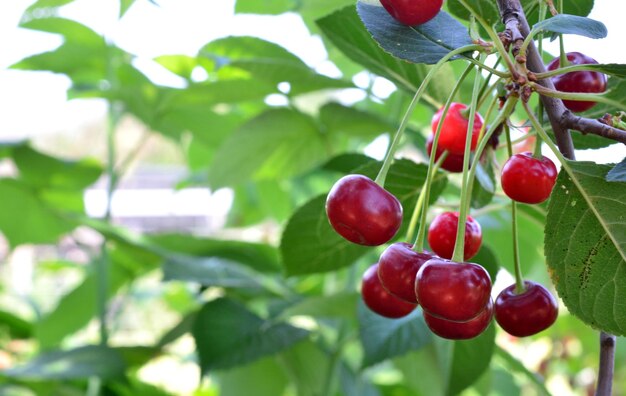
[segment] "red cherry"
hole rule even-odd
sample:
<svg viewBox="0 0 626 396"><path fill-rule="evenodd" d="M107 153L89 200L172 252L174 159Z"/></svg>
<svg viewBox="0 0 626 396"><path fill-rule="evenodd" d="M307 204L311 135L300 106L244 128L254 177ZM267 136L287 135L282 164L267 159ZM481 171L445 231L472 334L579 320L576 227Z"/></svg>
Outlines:
<svg viewBox="0 0 626 396"><path fill-rule="evenodd" d="M513 200L524 203L533 204L541 203L548 199L556 182L558 172L556 167L550 159L544 156L540 159L533 157L532 152L523 152L525 153L515 154L509 158L502 169L501 178L502 187L507 196Z"/></svg>
<svg viewBox="0 0 626 396"><path fill-rule="evenodd" d="M457 340L471 339L481 334L489 325L493 317L493 303L491 299L489 299L488 304L478 316L466 322L459 322L451 321L435 317L425 312L423 314L426 323L430 330L437 335L443 338Z"/></svg>
<svg viewBox="0 0 626 396"><path fill-rule="evenodd" d="M453 255L459 218L459 212L444 212L435 217L428 230L427 239L432 251L442 258L451 259ZM464 255L464 260L467 260L476 255L480 249L482 242L482 231L479 223L470 216L468 216L465 228Z"/></svg>
<svg viewBox="0 0 626 396"><path fill-rule="evenodd" d="M450 107L443 123L438 143L438 149L450 151L450 153L463 156L464 152L468 125L468 119L461 113L468 107L463 104L453 102ZM478 142L478 138L481 129L484 122L482 116L476 111L475 116L472 134L471 151L475 149ZM443 107L436 112L432 119L431 125L432 133L435 134L443 111Z"/></svg>
<svg viewBox="0 0 626 396"><path fill-rule="evenodd" d="M491 286L491 280L489 275L483 267L474 263L458 263L439 258L433 258L422 265L416 276L415 289L417 299L424 311L433 316L452 321L469 321L481 313L490 300Z"/></svg>
<svg viewBox="0 0 626 396"><path fill-rule="evenodd" d="M594 71L576 71L554 76L552 79L556 89L563 92L582 93L601 93L606 90L607 80L606 76L602 73ZM570 65L593 64L599 64L595 59L578 52L569 52L566 55ZM564 105L573 112L582 112L589 109L594 106L597 102L587 101L581 101L563 100ZM547 67L548 70L554 70L560 67L560 58L558 57L550 62Z"/></svg>
<svg viewBox="0 0 626 396"><path fill-rule="evenodd" d="M417 252L412 249L412 245L408 243L394 243L387 248L382 254L379 259L378 274L381 282L387 291L396 296L406 301L416 304L417 302L414 289L416 274L423 263L434 257L430 252Z"/></svg>
<svg viewBox="0 0 626 396"><path fill-rule="evenodd" d="M370 246L376 246L388 242L396 233L400 227L402 220L402 207L397 198L364 175L347 175L337 181L328 194L326 204L326 212L330 223L337 233L353 243Z"/></svg>
<svg viewBox="0 0 626 396"><path fill-rule="evenodd" d="M361 294L364 302L372 311L382 316L389 318L399 318L407 315L414 310L417 305L406 302L388 293L382 285L378 276L378 264L376 263L369 267L364 274L362 280Z"/></svg>
<svg viewBox="0 0 626 396"><path fill-rule="evenodd" d="M424 24L435 17L439 12L442 7L443 0L379 0L383 6L392 17L401 23L407 25L412 26Z"/></svg>
<svg viewBox="0 0 626 396"><path fill-rule="evenodd" d="M514 284L504 289L497 297L495 303L495 316L498 323L506 332L514 336L520 337L524 337L536 334L548 328L555 322L558 312L558 305L556 300L552 294L545 288L541 285L531 281L524 281L525 291L519 294L515 292L516 285Z"/></svg>
<svg viewBox="0 0 626 396"><path fill-rule="evenodd" d="M458 173L463 171L463 162L464 156L455 154L448 152L446 157L441 164L441 168L449 171ZM431 134L429 134L426 144L426 151L429 156L431 155L434 136ZM435 161L439 159L439 158L445 150L443 150L438 146L435 156Z"/></svg>

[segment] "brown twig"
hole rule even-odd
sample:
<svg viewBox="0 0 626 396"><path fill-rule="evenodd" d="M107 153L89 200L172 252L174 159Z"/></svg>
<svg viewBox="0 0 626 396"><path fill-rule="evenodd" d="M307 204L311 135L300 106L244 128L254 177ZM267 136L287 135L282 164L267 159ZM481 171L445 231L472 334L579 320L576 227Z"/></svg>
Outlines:
<svg viewBox="0 0 626 396"><path fill-rule="evenodd" d="M596 388L595 396L610 396L612 393L612 387L614 367L614 360L616 336L601 332L600 335L600 363L597 383Z"/></svg>
<svg viewBox="0 0 626 396"><path fill-rule="evenodd" d="M562 114L561 124L571 129L577 130L584 134L590 133L620 142L626 145L626 131L608 125L598 120L578 116L569 111L567 111Z"/></svg>

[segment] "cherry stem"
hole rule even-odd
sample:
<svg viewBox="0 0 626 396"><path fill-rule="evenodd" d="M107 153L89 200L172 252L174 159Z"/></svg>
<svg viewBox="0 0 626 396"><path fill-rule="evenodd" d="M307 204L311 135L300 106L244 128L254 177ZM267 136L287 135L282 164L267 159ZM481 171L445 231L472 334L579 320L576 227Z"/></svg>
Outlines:
<svg viewBox="0 0 626 396"><path fill-rule="evenodd" d="M424 201L426 194L427 189L425 187L427 182L425 182L423 187L420 191L416 204L414 208L407 231L406 236L407 241L411 240L415 232L417 225L418 218L420 218L421 210L427 210L428 207L424 208ZM441 165L445 160L448 156L448 151L444 151L437 160L434 165L432 171L428 168L427 172L430 174L432 172L434 177ZM427 173L426 180L429 176Z"/></svg>
<svg viewBox="0 0 626 396"><path fill-rule="evenodd" d="M456 241L452 261L463 262L464 258L465 230L467 217L469 210L469 202L471 198L468 176L470 161L472 139L474 127L478 94L480 87L481 78L480 70L477 68L475 78L471 103L469 107L470 111L468 122L468 126L465 139L465 147L463 161L463 168L461 194L461 198L457 230Z"/></svg>
<svg viewBox="0 0 626 396"><path fill-rule="evenodd" d="M521 268L521 263L519 253L519 240L517 218L517 202L511 199L512 232L513 252L514 267L516 283L515 292L518 294L524 293L525 288ZM509 127L505 124L504 124L508 155L510 158L513 154L512 144Z"/></svg>
<svg viewBox="0 0 626 396"><path fill-rule="evenodd" d="M558 91L546 88L539 84L530 82L529 85L537 92L542 95L555 98L576 101L589 101L605 103L621 110L626 110L626 105L611 99L602 94L578 93L573 93Z"/></svg>
<svg viewBox="0 0 626 396"><path fill-rule="evenodd" d="M413 250L417 252L422 252L424 248L425 238L427 228L426 223L432 182L435 172L430 171L435 168L435 160L439 139L444 122L451 104L455 96L469 72L473 69L473 65L469 64L466 68L453 88L447 99L442 111L441 117L434 135L431 150L429 154L429 163L426 182L423 188L425 191L422 203L420 225L416 239L413 245Z"/></svg>
<svg viewBox="0 0 626 396"><path fill-rule="evenodd" d="M457 55L467 52L484 50L483 46L473 44L458 48L448 53L435 64L430 70L422 82L415 94L406 111L399 127L394 136L385 156L383 164L375 180L376 183L382 187L384 187L386 177L393 160L395 153L399 147L399 143L413 111L431 80L435 74L448 60Z"/></svg>

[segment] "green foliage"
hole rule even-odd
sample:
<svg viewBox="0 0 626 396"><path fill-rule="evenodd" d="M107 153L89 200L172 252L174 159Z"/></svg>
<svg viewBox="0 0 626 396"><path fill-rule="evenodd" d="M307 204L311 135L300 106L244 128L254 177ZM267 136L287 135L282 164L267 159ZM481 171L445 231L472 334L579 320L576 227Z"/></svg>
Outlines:
<svg viewBox="0 0 626 396"><path fill-rule="evenodd" d="M360 18L372 36L384 50L397 58L407 60L413 63L428 64L433 64L437 62L451 51L472 43L465 27L445 12L441 12L432 20L422 25L411 27L403 25L394 20L382 7L368 4L361 1L356 4Z"/></svg>
<svg viewBox="0 0 626 396"><path fill-rule="evenodd" d="M626 260L626 222L624 218L626 197L626 190L622 184L608 182L604 179L611 167L587 162L569 162L572 172L561 172L550 204L546 226L546 237L545 248L547 262L551 270L551 276L560 296L570 311L586 323L604 331L621 335L625 334L626 319L619 308L626 292L624 278L623 265Z"/></svg>
<svg viewBox="0 0 626 396"><path fill-rule="evenodd" d="M251 36L225 36L202 45L195 55L169 54L155 57L154 65L181 78L179 88L163 86L152 80L132 55L87 25L62 17L61 8L73 0L39 0L27 8L20 27L61 36L61 46L17 61L11 69L60 73L71 80L67 98L98 98L107 101L113 136L121 119L131 115L151 134L159 133L184 156L185 174L176 185L231 189L234 197L225 228L210 235L185 233L139 234L105 219L86 218L83 192L103 177L119 182L127 169L90 158L66 159L44 152L28 142L0 142L0 160L11 172L0 179L0 231L11 249L28 244L56 244L68 234L87 264L65 257L47 258L36 267L36 278L72 273L79 278L43 304L32 296L16 296L31 312L4 303L0 310L0 348L19 363L0 372L0 394L31 395L169 395L164 389L146 382L141 369L163 356L197 364L210 386L199 386L195 395L402 396L551 394L554 373L575 384L597 360L596 336L591 328L626 336L625 296L626 228L626 162L614 166L567 161L548 204L518 206L519 252L523 277L554 285L565 305L556 324L536 337L512 342L494 323L477 338L465 341L445 341L430 332L419 307L406 317L390 320L368 310L359 293L361 268L376 261L384 247L365 247L349 243L332 230L325 212L326 195L334 182L346 174L359 173L375 179L383 164L361 153L380 147L379 136L393 138L410 101L436 63L451 51L472 43L467 26L473 14L484 24L475 30L487 42L504 28L496 2L484 0L449 1L433 20L412 28L396 22L375 0L328 0L236 0L235 13L275 15L296 12L313 34L318 34L339 77L330 77L274 42ZM403 205L403 225L391 242L413 242L407 233L427 177L425 145L433 112L447 99L469 61L465 53L437 69L412 113L406 114L406 127L384 185ZM499 178L505 150L489 148L479 161L469 203L483 230L483 247L471 261L482 264L494 281L501 271L515 273L510 203L500 188ZM535 32L603 38L607 33L603 23L586 18L593 6L592 0L564 1L564 13L538 22L539 0L523 0L524 9ZM426 219L443 210L458 210L462 176L440 170L434 176ZM120 317L137 315L126 304L143 313L159 307L158 334L139 345L136 340L114 347L124 335ZM498 74L485 81L486 70L477 73L485 89L478 103L487 125L494 122L498 110L485 114L493 95L496 77L511 90L523 82L513 80L498 48L485 46L490 66L499 57ZM607 97L623 106L626 96L626 64L597 64L587 68L610 75ZM532 350L539 337L548 350L540 363L546 382L522 362L523 350ZM613 140L574 132L573 141L578 150L608 147ZM599 104L581 116L596 118L618 114L611 105ZM474 81L464 81L454 101L470 102ZM84 243L77 226L99 233L104 240ZM507 118L516 123L529 118L519 104ZM384 78L397 88L387 97L376 89ZM123 18L136 0L119 0L119 18ZM178 350L189 339L195 340L195 350L182 356ZM249 230L263 234L256 242L249 242ZM93 336L93 324L100 325L99 339ZM626 371L617 367L616 375L623 381ZM626 358L626 350L617 349L618 360ZM279 98L285 105L273 105L269 98ZM625 389L616 381L616 394ZM345 92L356 94L346 101ZM537 104L534 92L529 103Z"/></svg>

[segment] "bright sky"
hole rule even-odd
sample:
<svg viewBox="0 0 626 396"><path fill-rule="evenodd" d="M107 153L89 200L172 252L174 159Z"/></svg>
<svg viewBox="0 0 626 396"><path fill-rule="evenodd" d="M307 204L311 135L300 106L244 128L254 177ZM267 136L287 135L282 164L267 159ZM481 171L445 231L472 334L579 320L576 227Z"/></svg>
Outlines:
<svg viewBox="0 0 626 396"><path fill-rule="evenodd" d="M121 21L117 21L117 0L77 0L65 8L62 15L79 20L99 32L106 34L122 48L138 56L137 63L156 83L177 84L176 80L153 65L149 59L164 54L196 54L199 48L213 39L230 35L256 35L279 44L301 57L306 63L325 73L334 74L326 59L326 54L320 39L311 36L297 15L289 14L274 17L268 16L234 15L234 0L158 0L160 8L144 0L139 0ZM5 69L10 65L28 55L55 48L62 40L57 36L17 28L20 16L32 0L0 1L0 61L0 140L22 138L47 133L57 133L102 116L105 107L98 101L78 100L67 102L64 94L70 82L64 77L45 73L23 72ZM626 63L622 40L626 35L626 26L623 22L626 4L609 0L596 0L591 17L602 20L608 28L609 37L602 40L594 40L571 36L566 37L566 50L584 52L602 63ZM619 160L626 155L624 145L615 152Z"/></svg>

